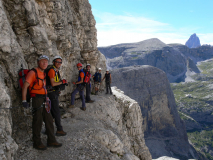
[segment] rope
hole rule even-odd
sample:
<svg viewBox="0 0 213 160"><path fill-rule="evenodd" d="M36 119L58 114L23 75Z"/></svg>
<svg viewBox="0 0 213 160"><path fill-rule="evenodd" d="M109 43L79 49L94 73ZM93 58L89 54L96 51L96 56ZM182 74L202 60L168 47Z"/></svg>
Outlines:
<svg viewBox="0 0 213 160"><path fill-rule="evenodd" d="M1 109L13 109L18 108L23 106L17 106L15 107L4 108L0 108Z"/></svg>

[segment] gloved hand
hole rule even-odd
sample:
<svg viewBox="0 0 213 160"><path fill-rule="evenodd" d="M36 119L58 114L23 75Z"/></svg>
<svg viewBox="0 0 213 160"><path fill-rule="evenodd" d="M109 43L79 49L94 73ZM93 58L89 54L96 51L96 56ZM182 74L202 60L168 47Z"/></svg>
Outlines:
<svg viewBox="0 0 213 160"><path fill-rule="evenodd" d="M71 82L75 85L77 83L73 82Z"/></svg>
<svg viewBox="0 0 213 160"><path fill-rule="evenodd" d="M61 84L66 84L67 82L66 78L65 80L64 78L61 82L63 83Z"/></svg>
<svg viewBox="0 0 213 160"><path fill-rule="evenodd" d="M28 102L22 102L23 107L27 109L28 107L29 109L29 105Z"/></svg>

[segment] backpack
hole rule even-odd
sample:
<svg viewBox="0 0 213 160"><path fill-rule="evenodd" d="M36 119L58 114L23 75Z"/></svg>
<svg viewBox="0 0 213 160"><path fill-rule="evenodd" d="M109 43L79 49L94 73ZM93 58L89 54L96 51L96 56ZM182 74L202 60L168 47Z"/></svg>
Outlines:
<svg viewBox="0 0 213 160"><path fill-rule="evenodd" d="M29 69L23 69L23 65L21 65L21 69L18 71L19 79L18 81L19 89L22 90L22 88L26 80L26 78L28 74L30 71L34 71L36 76L36 81L33 82L33 85L30 91L29 87L28 86L27 93L26 99L28 103L29 101L30 103L30 97L31 99L30 92L32 90L35 88L33 88L36 83L40 84L39 83L39 78L40 80L44 80L45 79L41 79L38 77L37 70L35 68ZM45 76L46 78L46 73Z"/></svg>
<svg viewBox="0 0 213 160"><path fill-rule="evenodd" d="M91 76L90 72L88 72L85 68L83 71L85 74L83 82L84 82L84 86L86 83L90 83L90 81ZM80 72L79 75L80 77Z"/></svg>
<svg viewBox="0 0 213 160"><path fill-rule="evenodd" d="M55 67L54 69L53 65L48 65L48 66L45 70L44 72L46 73L46 87L48 91L55 90L59 90L60 88L60 86L56 86L52 87L49 76L48 75L48 71L49 73L50 69L53 69L55 72L55 77L57 73ZM61 79L60 74L58 71L58 79L60 80Z"/></svg>

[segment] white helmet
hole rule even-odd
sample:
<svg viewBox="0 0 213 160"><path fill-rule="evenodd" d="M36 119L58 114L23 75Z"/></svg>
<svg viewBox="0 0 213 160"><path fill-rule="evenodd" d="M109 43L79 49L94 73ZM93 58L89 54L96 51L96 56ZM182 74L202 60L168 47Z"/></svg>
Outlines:
<svg viewBox="0 0 213 160"><path fill-rule="evenodd" d="M88 66L92 66L90 64L86 64L86 68Z"/></svg>
<svg viewBox="0 0 213 160"><path fill-rule="evenodd" d="M102 70L100 67L98 70Z"/></svg>
<svg viewBox="0 0 213 160"><path fill-rule="evenodd" d="M47 59L49 62L49 57L45 55L42 55L36 60L39 61L42 59Z"/></svg>
<svg viewBox="0 0 213 160"><path fill-rule="evenodd" d="M56 55L53 59L54 62L56 59L61 59L62 61L62 57L57 55L57 57Z"/></svg>
<svg viewBox="0 0 213 160"><path fill-rule="evenodd" d="M105 70L108 71L109 71L109 69Z"/></svg>

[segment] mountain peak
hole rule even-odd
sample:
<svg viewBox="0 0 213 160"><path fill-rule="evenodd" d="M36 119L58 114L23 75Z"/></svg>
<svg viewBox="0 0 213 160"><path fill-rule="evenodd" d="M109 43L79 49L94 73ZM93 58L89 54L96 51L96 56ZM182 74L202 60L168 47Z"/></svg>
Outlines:
<svg viewBox="0 0 213 160"><path fill-rule="evenodd" d="M194 35L193 33L185 44L187 47L192 48L196 48L201 46L199 38L196 34L195 32Z"/></svg>

